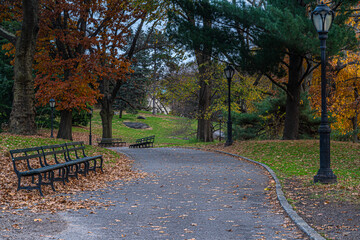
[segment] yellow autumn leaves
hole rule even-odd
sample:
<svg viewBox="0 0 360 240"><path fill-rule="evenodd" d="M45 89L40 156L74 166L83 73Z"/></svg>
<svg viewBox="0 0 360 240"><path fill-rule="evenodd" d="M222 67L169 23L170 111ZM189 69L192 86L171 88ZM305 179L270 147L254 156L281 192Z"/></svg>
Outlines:
<svg viewBox="0 0 360 240"><path fill-rule="evenodd" d="M359 95L360 81L360 55L357 53L347 51L343 53L342 57L337 57L329 61L329 64L327 68L328 90L328 110L331 116L335 120L332 124L332 128L337 130L343 134L353 131L359 125L358 120L360 109ZM320 115L321 98L320 89L320 68L314 71L312 85L310 89L310 99L312 104L315 109L318 109L318 114Z"/></svg>

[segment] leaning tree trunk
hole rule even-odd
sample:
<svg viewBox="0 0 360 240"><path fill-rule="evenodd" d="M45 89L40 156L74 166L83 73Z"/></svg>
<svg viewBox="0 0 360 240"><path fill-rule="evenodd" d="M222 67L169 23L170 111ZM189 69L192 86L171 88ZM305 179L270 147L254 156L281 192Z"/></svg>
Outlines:
<svg viewBox="0 0 360 240"><path fill-rule="evenodd" d="M105 96L101 101L102 108L101 109L100 114L102 121L102 138L112 138L112 121L114 114L114 112L112 106L112 102L108 99Z"/></svg>
<svg viewBox="0 0 360 240"><path fill-rule="evenodd" d="M210 59L209 55L205 55L199 51L196 51L197 60L198 64L199 78L199 83L200 87L198 99L198 116L197 139L203 142L212 142L213 140L212 131L212 127L210 117L206 115L208 115L209 109L211 102L210 76L209 72L210 70Z"/></svg>
<svg viewBox="0 0 360 240"><path fill-rule="evenodd" d="M57 136L57 138L60 138L72 140L72 111L67 110L63 110L60 112L61 116L61 117L59 129Z"/></svg>
<svg viewBox="0 0 360 240"><path fill-rule="evenodd" d="M211 120L209 114L210 107L211 103L211 71L212 73L211 64L212 48L213 48L211 43L204 43L203 45L195 44L194 48L195 52L196 59L198 67L199 77L199 83L200 87L199 94L198 117L197 140L205 142L212 142L213 140ZM212 28L212 19L207 15L202 15L202 23L204 26L204 28ZM192 19L192 24L195 25L195 19Z"/></svg>
<svg viewBox="0 0 360 240"><path fill-rule="evenodd" d="M35 52L37 35L39 30L38 23L38 0L22 0L23 12L23 20L21 33L16 42L16 47L14 71L14 85L13 90L14 96L10 118L10 132L17 134L31 135L36 133L35 112L35 107L34 102L35 98L33 72L32 70L33 58Z"/></svg>
<svg viewBox="0 0 360 240"><path fill-rule="evenodd" d="M205 81L204 77L200 76L200 80L199 101L198 109L199 113L198 122L197 135L197 139L204 142L209 142L213 141L211 124L211 120L207 117L207 113L209 110L211 98L210 92L210 88L209 84Z"/></svg>
<svg viewBox="0 0 360 240"><path fill-rule="evenodd" d="M283 137L284 140L293 140L298 139L299 135L299 128L300 106L300 101L302 70L302 62L303 60L301 56L295 55L290 55L289 72L289 78L287 86L288 94L287 92L286 108L286 112L284 128Z"/></svg>

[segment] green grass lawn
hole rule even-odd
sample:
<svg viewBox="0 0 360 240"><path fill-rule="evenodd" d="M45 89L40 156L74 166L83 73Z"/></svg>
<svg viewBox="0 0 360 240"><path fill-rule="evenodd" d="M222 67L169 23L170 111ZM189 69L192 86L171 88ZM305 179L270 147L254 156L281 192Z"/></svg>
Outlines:
<svg viewBox="0 0 360 240"><path fill-rule="evenodd" d="M223 142L207 143L199 143L195 141L196 121L191 121L184 118L164 115L153 115L148 112L140 112L139 114L125 114L121 120L118 116L114 116L113 123L113 137L121 137L126 141L131 143L136 139L151 135L156 135L155 146L198 146L208 148L215 148L234 153L266 164L274 170L279 178L283 185L288 183L289 179L300 182L303 186L312 191L317 192L323 192L323 194L338 200L347 200L360 202L360 145L347 142L331 141L331 166L334 172L338 177L338 183L334 185L313 184L313 178L316 174L319 168L319 140L313 140L285 141L280 140L266 141L236 141L232 147L223 148ZM122 121L143 122L149 125L152 129L132 129L125 126ZM101 121L97 112L94 117L95 133L101 136ZM136 119L138 115L146 117L146 120Z"/></svg>
<svg viewBox="0 0 360 240"><path fill-rule="evenodd" d="M360 203L360 145L348 142L331 142L331 165L334 172L338 177L338 183L334 185L313 184L313 178L316 174L319 168L319 140L280 141L282 140L267 141L238 141L234 142L233 146L224 148L222 143L217 142L211 143L199 143L195 141L196 131L196 121L183 118L159 114L155 116L148 112L141 112L138 114L124 114L121 120L116 114L113 119L113 138L120 138L129 143L133 143L136 139L152 135L156 135L155 142L155 146L195 146L221 150L234 153L266 164L274 170L282 183L286 185L289 179L301 182L301 184L312 191L321 191L326 195L332 196L334 199L355 201ZM0 138L0 144L8 149L59 143L63 142L63 140L45 138L33 138L29 139L13 136L4 138ZM101 137L102 133L101 120L99 115L99 111L95 111L92 121L93 135L93 143L96 137ZM124 121L135 122L142 122L147 124L152 128L148 129L134 129L126 127L123 123ZM89 131L89 126L85 127L73 127L73 133L82 134L87 144L87 138ZM89 151L107 151L93 148L89 146ZM147 119L136 119L139 115L143 116Z"/></svg>
<svg viewBox="0 0 360 240"><path fill-rule="evenodd" d="M167 145L180 145L187 144L194 139L196 128L196 121L189 120L185 118L164 115L160 114L154 115L148 112L141 112L138 114L123 114L121 120L118 115L115 115L113 119L113 138L120 138L129 143L133 143L136 139L146 137L152 135L156 135L155 142L156 146ZM101 137L102 131L101 119L98 111L94 111L94 116L92 121L93 133ZM148 129L135 129L127 127L122 123L125 122L139 122L148 124L151 127ZM80 129L74 128L74 131L89 131L86 129ZM140 115L147 119L136 119Z"/></svg>

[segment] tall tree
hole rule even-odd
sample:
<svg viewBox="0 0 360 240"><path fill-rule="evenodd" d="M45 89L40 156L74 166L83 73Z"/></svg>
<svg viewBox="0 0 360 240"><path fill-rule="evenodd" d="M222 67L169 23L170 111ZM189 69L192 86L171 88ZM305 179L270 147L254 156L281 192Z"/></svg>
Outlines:
<svg viewBox="0 0 360 240"><path fill-rule="evenodd" d="M94 105L98 99L107 98L107 93L102 87L109 83L103 79L112 79L116 81L123 81L129 69L129 62L119 55L119 51L124 48L126 37L128 33L128 25L133 13L128 1L104 1L85 0L67 1L63 0L50 2L44 10L42 19L39 46L39 52L37 56L38 63L37 67L38 73L36 84L38 88L37 95L40 104L47 104L50 98L54 98L57 102L57 109L61 111L60 126L57 137L59 138L72 139L72 109L85 109L90 105ZM109 122L103 119L105 125Z"/></svg>
<svg viewBox="0 0 360 240"><path fill-rule="evenodd" d="M115 35L118 34L123 37L127 37L128 45L121 50L125 53L120 56L128 61L132 62L135 55L142 50L150 48L149 44L149 40L153 33L153 31L164 19L166 11L165 10L168 5L168 0L153 1L151 0L138 0L136 1L130 1L124 6L127 6L127 13L131 14L126 22L128 29L133 28L133 34L126 36L120 31L114 32ZM100 114L103 122L103 138L112 138L112 120L114 115L113 106L114 105L116 98L129 103L123 96L119 96L120 89L123 89L124 85L130 86L134 86L133 84L129 84L125 81L119 81L119 77L110 77L106 78L101 78L100 83L100 87L103 97L99 101L101 105L101 110ZM147 36L143 40L145 41L138 42L142 31L145 26L149 28ZM109 46L105 46L108 50L113 51L113 45ZM132 71L128 71L129 75Z"/></svg>
<svg viewBox="0 0 360 240"><path fill-rule="evenodd" d="M214 19L213 12L213 8L209 0L202 0L198 1L188 0L175 0L173 1L176 11L170 11L169 14L170 20L168 26L168 32L172 39L189 50L194 52L195 57L198 67L198 78L200 88L198 95L198 116L197 139L201 141L208 142L213 141L211 120L208 116L208 113L211 101L211 61L214 53L214 49L212 38L208 38L207 32L212 29Z"/></svg>
<svg viewBox="0 0 360 240"><path fill-rule="evenodd" d="M33 70L32 66L36 47L36 42L39 29L38 23L39 19L39 4L38 0L23 0L21 6L23 15L16 20L22 21L22 25L20 35L18 36L7 31L4 28L0 27L0 37L7 39L10 43L14 45L16 49L15 55L14 74L13 100L10 118L10 130L12 133L28 135L36 133L35 114L35 98L34 87ZM18 16L16 13L12 12L13 9L18 9L20 4L13 1L7 1L1 4L0 11Z"/></svg>

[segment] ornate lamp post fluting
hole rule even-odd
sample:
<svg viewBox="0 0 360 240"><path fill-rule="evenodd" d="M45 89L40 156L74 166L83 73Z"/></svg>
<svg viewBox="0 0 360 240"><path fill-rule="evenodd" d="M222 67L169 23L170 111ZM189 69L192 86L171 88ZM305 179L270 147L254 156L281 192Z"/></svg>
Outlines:
<svg viewBox="0 0 360 240"><path fill-rule="evenodd" d="M49 103L51 110L51 136L49 137L54 138L53 133L53 114L55 105L55 101L52 97L49 102Z"/></svg>
<svg viewBox="0 0 360 240"><path fill-rule="evenodd" d="M227 139L225 145L225 146L229 146L232 145L233 142L232 137L232 130L231 111L231 95L230 97L231 91L231 81L233 76L235 72L235 70L232 66L228 65L224 70L224 72L228 82L228 112L227 131Z"/></svg>
<svg viewBox="0 0 360 240"><path fill-rule="evenodd" d="M319 38L321 43L320 47L321 51L321 122L319 130L320 138L320 168L316 176L314 176L314 182L327 183L335 183L337 180L337 178L330 167L330 134L331 130L328 123L327 104L327 90L326 67L326 40L328 36L328 31L330 28L334 18L334 12L325 4L321 3L321 4L317 6L311 14L311 18L314 25L319 35Z"/></svg>
<svg viewBox="0 0 360 240"><path fill-rule="evenodd" d="M89 115L90 119L90 123L89 136L89 145L92 145L92 136L91 131L92 133L92 128L90 127L92 127L91 123L93 112L93 108L90 107L89 110L90 110Z"/></svg>

